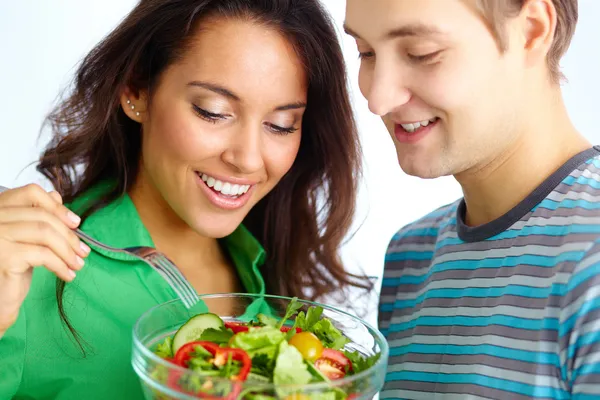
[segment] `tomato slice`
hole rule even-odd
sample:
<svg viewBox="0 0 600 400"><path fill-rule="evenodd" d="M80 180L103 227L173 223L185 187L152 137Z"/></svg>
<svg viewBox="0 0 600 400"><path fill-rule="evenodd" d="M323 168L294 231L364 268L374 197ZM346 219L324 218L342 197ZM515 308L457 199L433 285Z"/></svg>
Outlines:
<svg viewBox="0 0 600 400"><path fill-rule="evenodd" d="M352 370L352 365L349 359L340 351L326 348L324 348L321 357L315 361L315 367L329 379L334 380L343 378L347 372Z"/></svg>
<svg viewBox="0 0 600 400"><path fill-rule="evenodd" d="M241 332L245 332L249 331L249 327L241 323L227 321L225 322L224 323L225 327L231 329L235 335L236 334Z"/></svg>

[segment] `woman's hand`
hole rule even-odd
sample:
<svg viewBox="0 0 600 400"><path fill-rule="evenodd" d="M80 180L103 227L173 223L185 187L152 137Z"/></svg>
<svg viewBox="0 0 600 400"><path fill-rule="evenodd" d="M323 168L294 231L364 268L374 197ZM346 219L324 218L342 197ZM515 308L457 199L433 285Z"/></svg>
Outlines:
<svg viewBox="0 0 600 400"><path fill-rule="evenodd" d="M75 278L75 273L85 265L83 259L88 256L90 249L72 231L80 225L80 218L63 206L61 196L55 192L48 193L39 186L33 184L21 188L13 189L0 193L0 337L16 320L21 306L30 288L33 268L42 266L69 283Z"/></svg>

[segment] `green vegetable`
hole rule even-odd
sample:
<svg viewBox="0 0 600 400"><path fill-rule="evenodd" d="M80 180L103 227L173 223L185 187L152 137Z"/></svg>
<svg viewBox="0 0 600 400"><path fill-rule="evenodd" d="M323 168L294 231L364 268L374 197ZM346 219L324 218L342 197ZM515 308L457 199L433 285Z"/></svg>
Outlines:
<svg viewBox="0 0 600 400"><path fill-rule="evenodd" d="M373 367L381 354L366 357L357 351L343 350L350 341L328 318L323 316L324 311L322 307L309 307L301 312L303 304L295 297L288 305L283 318L277 319L265 314L256 314L256 319L246 324L249 330L227 328L223 322L217 315L209 313L201 314L193 317L177 331L173 338L167 338L155 347L155 353L161 357L171 359L182 345L191 341L202 341L212 343L215 348L231 347L244 350L251 359L251 364L246 361L247 386L242 393L237 394L237 399L256 400L273 400L296 394L301 394L313 400L347 400L348 394L344 390L334 387L333 383L311 363L304 361L301 351L287 342L297 334L296 328L315 335L325 348L341 350L352 364L352 370L346 371L349 376ZM210 377L230 378L239 374L243 367L241 363L230 354L215 365L213 353L201 346L195 346L184 363L187 367L197 372L193 377L182 376L179 381L181 388L196 391L202 389L203 394L220 397L231 395L231 382L212 382L207 386L202 387ZM325 392L305 393L304 385L319 382L329 384ZM169 378L167 371L157 367L153 372L153 378L162 383ZM274 390L264 388L268 384L297 386L293 389L278 388ZM290 327L290 320L295 316L293 327L285 332L280 331L283 326ZM351 393L360 392L360 387L345 388Z"/></svg>
<svg viewBox="0 0 600 400"><path fill-rule="evenodd" d="M228 378L239 374L241 370L241 365L238 361L234 361L230 353L224 365L215 365L214 360L214 355L201 346L196 346L193 353L192 353L188 362L188 367L204 376L210 376Z"/></svg>
<svg viewBox="0 0 600 400"><path fill-rule="evenodd" d="M278 329L273 327L262 327L260 328L253 328L246 332L239 333L234 336L230 346L234 348L239 348L244 350L252 357L260 353L265 354L272 359L274 358L280 343L285 340L285 334Z"/></svg>
<svg viewBox="0 0 600 400"><path fill-rule="evenodd" d="M258 321L262 326L266 326L277 327L279 321L272 317L268 316L264 314L258 314L257 317Z"/></svg>
<svg viewBox="0 0 600 400"><path fill-rule="evenodd" d="M285 335L286 335L286 340L289 342L292 337L297 333L295 328L291 328Z"/></svg>
<svg viewBox="0 0 600 400"><path fill-rule="evenodd" d="M304 312L299 312L296 318L294 327L298 327L305 331L312 331L312 328L320 321L323 311L323 307L310 307L305 314Z"/></svg>
<svg viewBox="0 0 600 400"><path fill-rule="evenodd" d="M250 372L247 378L247 382L251 383L262 384L268 385L270 383L270 379L268 377L251 372Z"/></svg>
<svg viewBox="0 0 600 400"><path fill-rule="evenodd" d="M341 331L336 328L329 319L322 319L314 325L310 331L316 335L322 342L325 347L340 350L347 344L351 342L350 340L343 335Z"/></svg>
<svg viewBox="0 0 600 400"><path fill-rule="evenodd" d="M219 330L224 326L224 324L220 317L212 313L203 313L195 316L191 318L183 325L179 329L175 334L173 338L172 349L172 353L176 354L178 349L185 344L199 339L205 330L211 328Z"/></svg>
<svg viewBox="0 0 600 400"><path fill-rule="evenodd" d="M157 345L155 352L159 357L166 358L172 358L174 355L172 351L172 338L170 337L166 337L168 338L165 338L164 342Z"/></svg>
<svg viewBox="0 0 600 400"><path fill-rule="evenodd" d="M306 361L307 369L312 376L313 376L313 380L317 382L330 382L330 380L315 367L313 363L307 362Z"/></svg>
<svg viewBox="0 0 600 400"><path fill-rule="evenodd" d="M319 399L336 399L340 400L346 399L347 395L342 389L338 388L332 388L331 390L323 393L311 393L310 396L312 400L314 398ZM318 382L332 382L324 375L311 363L306 363L308 371L313 375L313 381ZM326 397L319 397L324 396Z"/></svg>
<svg viewBox="0 0 600 400"><path fill-rule="evenodd" d="M353 366L352 375L363 371L371 367L378 361L380 357L380 353L371 356L366 358L356 351L353 352L345 351L343 352L350 360Z"/></svg>
<svg viewBox="0 0 600 400"><path fill-rule="evenodd" d="M273 371L275 364L275 358L270 358L267 354L259 353L252 358L252 362L251 373L259 375L263 377L267 377L268 378L272 376Z"/></svg>
<svg viewBox="0 0 600 400"><path fill-rule="evenodd" d="M303 385L307 384L312 380L312 376L310 372L308 372L307 367L300 352L294 347L283 341L279 346L279 351L277 357L273 374L273 382L277 385ZM279 397L284 397L289 394L289 389L277 389Z"/></svg>
<svg viewBox="0 0 600 400"><path fill-rule="evenodd" d="M302 303L298 301L297 297L294 297L288 305L284 316L279 322L276 327L279 329L284 325L286 321L294 315L298 310L302 308Z"/></svg>
<svg viewBox="0 0 600 400"><path fill-rule="evenodd" d="M259 394L247 394L243 396L240 397L247 400L276 400L276 398L275 397Z"/></svg>
<svg viewBox="0 0 600 400"><path fill-rule="evenodd" d="M331 400L344 399L348 396L344 392L338 389L337 391L333 390L324 392L310 392L309 396L311 400Z"/></svg>
<svg viewBox="0 0 600 400"><path fill-rule="evenodd" d="M322 318L323 308L321 307L310 307L306 313L300 312L296 318L294 326L306 331L314 333L322 342L325 347L340 350L347 344L351 341L343 335L341 331L334 326L328 318Z"/></svg>
<svg viewBox="0 0 600 400"><path fill-rule="evenodd" d="M219 329L209 328L205 330L202 334L199 339L201 341L209 341L220 345L223 344L227 344L233 335L234 335L232 331L223 326Z"/></svg>

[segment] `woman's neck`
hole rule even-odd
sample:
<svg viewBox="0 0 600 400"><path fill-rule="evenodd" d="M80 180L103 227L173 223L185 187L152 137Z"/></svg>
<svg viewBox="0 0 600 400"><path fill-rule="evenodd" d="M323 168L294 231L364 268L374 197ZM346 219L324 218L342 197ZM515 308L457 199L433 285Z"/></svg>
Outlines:
<svg viewBox="0 0 600 400"><path fill-rule="evenodd" d="M177 215L154 186L145 178L145 177L142 171L131 189L129 194L145 227L148 231L157 249L166 254L184 271L187 266L208 266L226 262L226 258L217 239L201 236L190 228L188 224Z"/></svg>

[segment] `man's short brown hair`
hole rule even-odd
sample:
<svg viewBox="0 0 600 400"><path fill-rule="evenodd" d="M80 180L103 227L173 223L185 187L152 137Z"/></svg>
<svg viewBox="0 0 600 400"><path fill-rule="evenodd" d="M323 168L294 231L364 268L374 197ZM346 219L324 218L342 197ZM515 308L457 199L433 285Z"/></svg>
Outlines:
<svg viewBox="0 0 600 400"><path fill-rule="evenodd" d="M555 33L554 40L547 56L547 61L551 77L554 82L559 82L564 77L560 70L560 60L566 52L572 39L578 19L578 0L551 0L557 12L557 23ZM527 0L477 0L478 6L490 24L491 28L497 39L501 50L506 50L508 44L503 27L504 22L509 18L517 16Z"/></svg>

